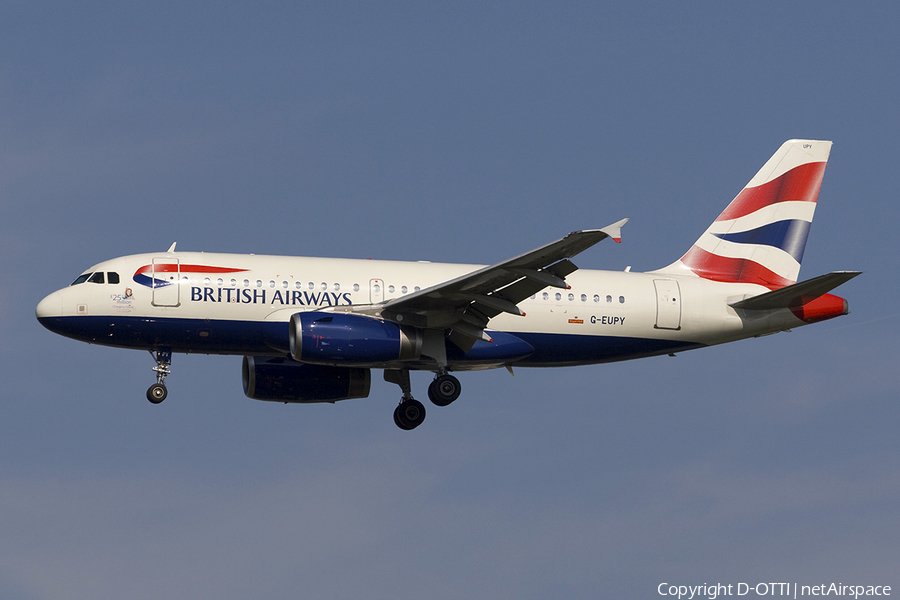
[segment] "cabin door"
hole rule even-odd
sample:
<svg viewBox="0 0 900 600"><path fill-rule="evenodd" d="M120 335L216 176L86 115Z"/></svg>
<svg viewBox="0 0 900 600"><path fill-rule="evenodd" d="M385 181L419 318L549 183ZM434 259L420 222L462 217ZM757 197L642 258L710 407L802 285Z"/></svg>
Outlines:
<svg viewBox="0 0 900 600"><path fill-rule="evenodd" d="M152 306L176 307L180 305L180 264L178 258L153 258L152 263L151 275L152 297Z"/></svg>
<svg viewBox="0 0 900 600"><path fill-rule="evenodd" d="M676 330L680 329L681 311L681 299L680 290L677 280L654 280L657 300L657 317L655 327L659 329L667 329Z"/></svg>

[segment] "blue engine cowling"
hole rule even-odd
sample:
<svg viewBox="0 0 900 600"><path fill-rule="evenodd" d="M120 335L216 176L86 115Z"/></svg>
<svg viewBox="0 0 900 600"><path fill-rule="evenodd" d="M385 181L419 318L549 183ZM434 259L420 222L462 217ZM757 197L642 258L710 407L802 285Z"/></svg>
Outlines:
<svg viewBox="0 0 900 600"><path fill-rule="evenodd" d="M302 364L287 358L276 358L256 356L245 356L242 365L242 379L244 394L253 399L293 403L333 402L346 399L367 397L370 389L370 369L360 368Z"/></svg>
<svg viewBox="0 0 900 600"><path fill-rule="evenodd" d="M419 329L400 326L394 323L371 317L350 314L311 311L293 314L289 328L290 352L295 361L329 365L375 365L399 361L418 359L421 355L424 334Z"/></svg>

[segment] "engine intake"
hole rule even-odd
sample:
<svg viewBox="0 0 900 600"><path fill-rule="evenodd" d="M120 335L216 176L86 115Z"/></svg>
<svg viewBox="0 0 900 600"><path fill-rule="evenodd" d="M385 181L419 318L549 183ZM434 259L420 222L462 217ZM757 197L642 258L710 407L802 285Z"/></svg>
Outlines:
<svg viewBox="0 0 900 600"><path fill-rule="evenodd" d="M244 356L242 367L242 382L245 395L252 399L290 403L305 403L328 402L354 398L365 398L369 395L371 378L369 369L361 368L302 364L287 358L277 358L254 356Z"/></svg>
<svg viewBox="0 0 900 600"><path fill-rule="evenodd" d="M366 365L375 365L397 361L414 360L422 356L423 335L421 330L370 317L350 314L310 311L294 314L291 319L289 330L291 354L295 361L327 365L341 364Z"/></svg>

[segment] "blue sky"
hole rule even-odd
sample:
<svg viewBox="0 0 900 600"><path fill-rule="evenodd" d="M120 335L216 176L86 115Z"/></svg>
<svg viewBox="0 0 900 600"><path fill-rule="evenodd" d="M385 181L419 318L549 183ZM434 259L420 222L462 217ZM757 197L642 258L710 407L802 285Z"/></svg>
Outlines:
<svg viewBox="0 0 900 600"><path fill-rule="evenodd" d="M656 596L657 585L778 581L900 586L900 464L896 284L899 10L891 4L535 3L78 3L11 3L0 8L0 353L5 386L0 418L0 597L16 600L154 598L591 598ZM115 256L177 247L186 250L493 263L579 230L630 218L620 245L602 243L576 259L581 268L651 270L678 258L784 140L797 136L835 141L800 276L846 269L866 271L838 292L849 299L852 315L789 333L668 357L592 367L463 374L463 397L407 434L390 420L398 389L374 377L370 398L322 406L285 406L251 401L241 394L239 357L175 356L167 402L153 407L144 398L154 363L146 353L89 346L53 335L34 321L34 305L93 264ZM412 382L422 398L430 376L419 373Z"/></svg>

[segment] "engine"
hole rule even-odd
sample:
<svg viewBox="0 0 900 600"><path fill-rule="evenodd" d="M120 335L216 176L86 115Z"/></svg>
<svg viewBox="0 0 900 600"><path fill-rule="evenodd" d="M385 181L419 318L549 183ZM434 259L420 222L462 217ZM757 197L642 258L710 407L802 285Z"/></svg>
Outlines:
<svg viewBox="0 0 900 600"><path fill-rule="evenodd" d="M295 361L329 365L337 364L356 365L375 365L401 360L415 360L421 356L423 337L421 330L400 326L391 322L365 316L340 313L330 313L311 311L294 314L291 319L289 330L291 354Z"/></svg>
<svg viewBox="0 0 900 600"><path fill-rule="evenodd" d="M245 356L242 365L242 382L245 395L253 399L291 403L333 402L346 399L367 397L370 389L370 370L365 368L339 367L320 365L302 364L287 358L277 358L254 356Z"/></svg>

